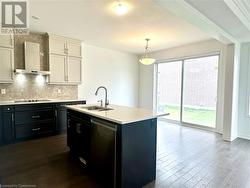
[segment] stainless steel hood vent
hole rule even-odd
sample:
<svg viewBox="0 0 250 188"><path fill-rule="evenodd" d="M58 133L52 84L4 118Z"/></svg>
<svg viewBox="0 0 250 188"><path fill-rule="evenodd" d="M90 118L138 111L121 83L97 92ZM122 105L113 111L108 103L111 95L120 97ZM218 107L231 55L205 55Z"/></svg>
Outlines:
<svg viewBox="0 0 250 188"><path fill-rule="evenodd" d="M52 74L49 72L51 71L38 71L32 70L28 71L30 70L20 69L15 69L14 73L15 72L17 74L27 74L40 75L44 75L44 76Z"/></svg>
<svg viewBox="0 0 250 188"><path fill-rule="evenodd" d="M16 74L20 73L25 74L45 75L49 75L50 73L50 71L41 71L40 68L40 56L44 54L41 54L40 51L40 44L38 43L29 42L25 42L24 45L25 66L25 69L16 69L15 72Z"/></svg>

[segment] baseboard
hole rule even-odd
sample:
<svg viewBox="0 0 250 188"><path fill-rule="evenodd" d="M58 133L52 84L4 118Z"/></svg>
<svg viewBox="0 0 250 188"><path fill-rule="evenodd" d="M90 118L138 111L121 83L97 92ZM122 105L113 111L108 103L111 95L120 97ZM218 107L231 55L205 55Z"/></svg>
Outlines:
<svg viewBox="0 0 250 188"><path fill-rule="evenodd" d="M250 135L245 135L239 134L238 137L239 138L250 140Z"/></svg>

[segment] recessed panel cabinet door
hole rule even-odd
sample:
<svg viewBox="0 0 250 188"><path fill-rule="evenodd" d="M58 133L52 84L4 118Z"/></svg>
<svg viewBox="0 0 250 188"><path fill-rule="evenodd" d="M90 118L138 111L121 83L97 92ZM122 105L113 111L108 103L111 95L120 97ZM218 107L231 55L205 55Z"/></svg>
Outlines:
<svg viewBox="0 0 250 188"><path fill-rule="evenodd" d="M65 76L66 68L66 58L65 56L55 55L50 55L50 72L51 70L50 81L52 83L65 83L66 79L66 74Z"/></svg>
<svg viewBox="0 0 250 188"><path fill-rule="evenodd" d="M13 48L14 44L13 37L12 35L0 35L0 47L4 47Z"/></svg>
<svg viewBox="0 0 250 188"><path fill-rule="evenodd" d="M13 82L13 58L14 60L13 53L13 49L5 48L0 47L0 79L0 83Z"/></svg>
<svg viewBox="0 0 250 188"><path fill-rule="evenodd" d="M66 42L64 40L56 39L50 39L49 42L49 52L54 54L65 55L66 55Z"/></svg>
<svg viewBox="0 0 250 188"><path fill-rule="evenodd" d="M8 144L14 141L15 137L14 132L14 113L3 113L3 142L6 144Z"/></svg>
<svg viewBox="0 0 250 188"><path fill-rule="evenodd" d="M67 66L68 72L68 82L71 83L81 83L81 58L69 57L68 58L68 68Z"/></svg>
<svg viewBox="0 0 250 188"><path fill-rule="evenodd" d="M67 45L68 53L69 56L80 57L81 57L81 43L69 43L68 41Z"/></svg>
<svg viewBox="0 0 250 188"><path fill-rule="evenodd" d="M2 109L0 106L0 120L1 118L0 125L0 145L4 144L3 143L3 127L2 123L3 123L2 119L3 119L2 113Z"/></svg>

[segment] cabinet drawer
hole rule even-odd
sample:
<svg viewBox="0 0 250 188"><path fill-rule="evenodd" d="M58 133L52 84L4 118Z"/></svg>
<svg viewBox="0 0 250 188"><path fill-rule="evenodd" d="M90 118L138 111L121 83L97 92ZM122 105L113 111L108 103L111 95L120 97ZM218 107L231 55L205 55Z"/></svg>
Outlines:
<svg viewBox="0 0 250 188"><path fill-rule="evenodd" d="M30 137L42 134L50 133L54 131L54 126L53 121L49 121L46 123L42 123L33 125L31 124L27 125L23 125L17 126L15 127L16 139L24 138L26 137Z"/></svg>
<svg viewBox="0 0 250 188"><path fill-rule="evenodd" d="M14 111L14 106L4 106L3 109L4 112L10 112Z"/></svg>
<svg viewBox="0 0 250 188"><path fill-rule="evenodd" d="M29 105L16 105L15 110L16 111L28 111L43 110L48 110L53 109L53 105L49 104L39 104L33 105L27 104Z"/></svg>
<svg viewBox="0 0 250 188"><path fill-rule="evenodd" d="M23 124L32 123L36 122L36 123L41 121L54 120L55 114L56 113L52 110L41 110L39 111L29 111L19 112L15 112L15 123L16 125Z"/></svg>

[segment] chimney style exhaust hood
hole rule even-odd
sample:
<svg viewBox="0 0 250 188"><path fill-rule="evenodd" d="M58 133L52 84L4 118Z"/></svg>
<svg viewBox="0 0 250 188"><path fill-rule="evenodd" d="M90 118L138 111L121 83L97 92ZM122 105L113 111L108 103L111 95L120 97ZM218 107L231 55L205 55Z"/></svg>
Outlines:
<svg viewBox="0 0 250 188"><path fill-rule="evenodd" d="M30 74L41 75L48 75L51 73L48 71L41 71L40 68L40 44L38 43L29 42L25 42L24 45L24 49L25 65L25 69L16 69L15 72L16 73Z"/></svg>

